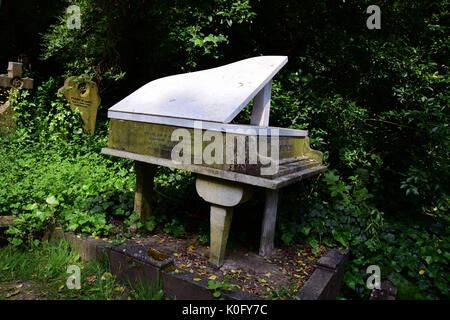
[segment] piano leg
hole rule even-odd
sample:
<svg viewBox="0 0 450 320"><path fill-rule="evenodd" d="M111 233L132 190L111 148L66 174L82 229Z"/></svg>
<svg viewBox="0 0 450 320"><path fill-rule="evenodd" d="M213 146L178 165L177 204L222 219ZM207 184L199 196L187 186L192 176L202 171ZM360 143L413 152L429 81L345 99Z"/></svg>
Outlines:
<svg viewBox="0 0 450 320"><path fill-rule="evenodd" d="M153 192L154 182L154 176L158 166L147 163L136 161L135 162L136 181L135 196L134 205L134 209L140 216L142 222L145 222L149 216L151 212L151 201Z"/></svg>
<svg viewBox="0 0 450 320"><path fill-rule="evenodd" d="M274 247L274 237L276 222L277 211L278 197L278 190L266 189L266 196L261 235L259 254L260 256L264 256L268 255L273 251Z"/></svg>
<svg viewBox="0 0 450 320"><path fill-rule="evenodd" d="M211 204L210 219L210 236L211 240L210 247L210 262L214 265L218 267L223 265L225 253L232 217L233 207L248 200L252 196L253 188L247 185L211 177L199 175L196 180L196 188L198 195Z"/></svg>
<svg viewBox="0 0 450 320"><path fill-rule="evenodd" d="M210 214L210 236L211 240L210 247L210 262L219 268L223 264L226 247L231 223L232 219L233 209L232 207L225 207L219 206L212 204Z"/></svg>

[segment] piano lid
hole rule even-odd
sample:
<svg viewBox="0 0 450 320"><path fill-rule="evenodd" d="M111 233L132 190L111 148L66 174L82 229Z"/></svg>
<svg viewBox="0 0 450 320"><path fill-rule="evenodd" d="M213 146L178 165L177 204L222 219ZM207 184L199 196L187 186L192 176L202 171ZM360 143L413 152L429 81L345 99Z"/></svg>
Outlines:
<svg viewBox="0 0 450 320"><path fill-rule="evenodd" d="M227 123L231 122L234 118L248 103L275 75L287 62L287 56L261 56L247 59L216 68L166 77L152 81L137 90L110 108L109 113L109 118L120 118L119 114L127 114L137 120L141 116L148 119L148 116L166 117Z"/></svg>

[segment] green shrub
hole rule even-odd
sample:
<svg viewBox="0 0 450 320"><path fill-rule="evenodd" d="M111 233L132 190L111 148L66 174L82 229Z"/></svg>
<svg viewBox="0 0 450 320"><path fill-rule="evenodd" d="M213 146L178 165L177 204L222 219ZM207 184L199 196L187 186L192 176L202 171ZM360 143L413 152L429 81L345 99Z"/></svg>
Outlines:
<svg viewBox="0 0 450 320"><path fill-rule="evenodd" d="M51 71L53 78L45 79L31 91L19 90L13 99L18 129L14 136L0 138L0 214L24 215L24 208L35 203L42 212L46 207L45 199L54 194L59 203L57 215L58 223L77 232L103 234L113 231L108 225L113 218L151 231L163 230L177 236L195 231L202 242L208 241L208 222L198 217L208 210L195 194L194 175L162 168L155 179L154 211L149 221L141 222L131 206L134 175L131 162L102 156L99 149L107 144L105 108L100 107L95 137L83 136L79 118L56 93L66 75L83 74L99 83L103 103L108 107L150 80L171 74L208 68L262 54L281 54L289 56L289 62L273 80L270 125L308 130L313 148L323 151L325 163L331 170L319 180L306 181L285 191L280 206L276 237L277 243L307 242L317 251L320 245L350 247L352 255L345 278L344 295L353 298L367 298L368 292L364 285L365 269L370 264L380 264L383 274L400 288L400 298L448 298L448 282L443 272L448 261L449 183L450 179L448 70L449 42L447 1L382 1L382 30L367 30L365 9L373 3L369 1L286 1L283 6L267 0L255 1L226 0L183 2L176 1L144 2L132 6L126 1L119 1L112 7L108 1L76 0L82 9L83 27L79 30L68 30L65 25L67 16L64 12L42 37L42 59L56 64ZM248 123L252 112L248 105L234 122ZM39 228L47 228L30 211L25 219ZM249 232L241 232L237 236L248 243ZM63 9L69 2L57 4Z"/></svg>
<svg viewBox="0 0 450 320"><path fill-rule="evenodd" d="M41 239L44 235L44 232L50 232L56 221L56 208L59 204L59 203L53 195L46 199L46 205L40 206L36 203L22 207L23 211L17 218L11 226L6 230L6 234L12 235L8 239L11 244L16 247L27 245L33 248L38 247L41 243Z"/></svg>

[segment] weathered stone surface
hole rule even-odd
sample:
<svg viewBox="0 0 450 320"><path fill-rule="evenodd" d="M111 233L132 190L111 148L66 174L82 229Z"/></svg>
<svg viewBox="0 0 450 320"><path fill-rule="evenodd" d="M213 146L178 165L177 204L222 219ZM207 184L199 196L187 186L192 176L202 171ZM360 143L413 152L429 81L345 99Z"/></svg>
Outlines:
<svg viewBox="0 0 450 320"><path fill-rule="evenodd" d="M323 268L334 270L338 269L340 263L341 265L342 261L342 258L343 252L338 250L329 250L326 254L321 257L317 262L317 266Z"/></svg>
<svg viewBox="0 0 450 320"><path fill-rule="evenodd" d="M381 283L381 288L379 289L373 289L369 298L369 300L395 300L397 295L397 288L393 286L391 282L387 280L386 280L382 282Z"/></svg>
<svg viewBox="0 0 450 320"><path fill-rule="evenodd" d="M198 176L196 180L196 189L198 194L207 202L221 206L228 207L233 207L250 199L253 192L253 190L250 186L230 181L203 176Z"/></svg>
<svg viewBox="0 0 450 320"><path fill-rule="evenodd" d="M64 85L57 91L64 95L69 102L72 110L78 109L80 111L83 122L83 129L88 133L92 135L94 134L98 107L101 100L98 94L98 87L96 83L92 81L86 81L81 78L74 77L70 77L65 80Z"/></svg>
<svg viewBox="0 0 450 320"><path fill-rule="evenodd" d="M16 217L12 216L0 216L0 228L8 228L9 226L14 224L14 220L17 219Z"/></svg>
<svg viewBox="0 0 450 320"><path fill-rule="evenodd" d="M274 236L275 232L277 211L278 199L278 194L279 190L266 189L266 195L261 234L259 254L263 256L269 255L273 251L274 247Z"/></svg>
<svg viewBox="0 0 450 320"><path fill-rule="evenodd" d="M207 300L214 299L208 287L208 278L200 281L193 281L193 275L189 273L177 273L161 265L152 264L139 257L146 250L135 247L129 250L126 243L118 246L106 246L107 242L103 240L76 236L70 232L63 232L58 228L54 233L52 239L55 240L64 239L69 242L84 260L94 260L99 261L106 257L110 265L111 272L126 284L133 284L138 280L154 285L158 280L162 282L164 293L179 300ZM297 299L335 299L339 288L348 254L346 250L336 257L342 259L338 266L338 270L331 271L317 268L306 284L302 288ZM234 289L229 292L224 292L223 297L227 300L261 300L257 296ZM235 255L234 259L223 266L224 270L237 269L242 263L239 257ZM254 256L252 262L258 264L258 260L262 259L260 263L264 265L264 258ZM243 252L241 256L245 257Z"/></svg>
<svg viewBox="0 0 450 320"><path fill-rule="evenodd" d="M234 182L202 176L198 176L196 182L196 188L199 195L206 201L211 203L210 220L210 236L211 240L210 249L210 262L218 267L223 264L228 237L233 211L233 207L250 199L253 189L248 186Z"/></svg>
<svg viewBox="0 0 450 320"><path fill-rule="evenodd" d="M81 258L85 261L98 261L102 260L105 256L106 250L106 244L108 243L100 239L96 239L77 236L71 232L63 232L62 229L54 229L49 241L58 241L62 239L70 243L74 250L77 251Z"/></svg>
<svg viewBox="0 0 450 320"><path fill-rule="evenodd" d="M5 74L0 75L0 86L5 87L20 88L29 89L33 88L33 84L34 80L28 77L22 78L22 63L16 62L8 62L8 75L3 75Z"/></svg>
<svg viewBox="0 0 450 320"><path fill-rule="evenodd" d="M102 148L101 153L109 155L134 160L167 167L189 171L199 174L227 180L239 182L245 184L272 189L278 189L287 186L316 175L327 170L327 167L319 165L296 172L289 173L289 174L271 179L264 176L254 176L231 171L213 168L201 165L189 164L179 164L173 161L167 159L151 156L144 155L137 153L131 152L108 148Z"/></svg>
<svg viewBox="0 0 450 320"><path fill-rule="evenodd" d="M137 161L135 162L136 180L135 196L134 205L134 211L139 214L142 222L145 222L151 213L151 201L153 192L154 182L154 176L157 170L157 166L147 163Z"/></svg>
<svg viewBox="0 0 450 320"><path fill-rule="evenodd" d="M63 239L67 241L80 256L84 261L100 261L107 257L111 271L122 283L134 285L139 281L153 286L160 280L165 295L181 300L208 300L213 299L211 291L208 287L207 280L199 281L193 281L192 274L179 274L174 272L170 267L173 263L173 258L169 257L161 262L145 255L146 249L141 246L129 245L126 243L115 246L108 246L106 241L85 237L77 237L71 232L62 232L59 228L53 232L51 240L56 241ZM224 292L223 297L228 300L260 300L257 296L251 295L238 290L234 290L229 292Z"/></svg>
<svg viewBox="0 0 450 320"><path fill-rule="evenodd" d="M210 222L210 262L219 268L223 264L227 242L232 219L233 209L234 208L211 205Z"/></svg>
<svg viewBox="0 0 450 320"><path fill-rule="evenodd" d="M160 253L160 256L163 256L163 260L149 253L150 249L146 249L144 246L138 245L131 245L126 243L111 247L111 250L121 253L140 261L140 262L144 262L161 269L168 267L173 265L173 258Z"/></svg>
<svg viewBox="0 0 450 320"><path fill-rule="evenodd" d="M321 257L317 263L317 268L304 286L300 290L297 296L297 299L304 300L335 300L340 290L345 269L345 265L348 259L349 251L347 250L340 250L332 249L327 251L323 257Z"/></svg>
<svg viewBox="0 0 450 320"><path fill-rule="evenodd" d="M269 81L263 88L254 98L254 105L252 111L251 124L266 127L269 125L270 107L270 101L272 85L272 81Z"/></svg>
<svg viewBox="0 0 450 320"><path fill-rule="evenodd" d="M213 133L219 138L212 141L203 138L206 132L210 135L212 131L198 130L191 128L182 128L190 139L188 140L178 136L176 130L180 131L180 127L160 124L110 119L108 147L114 149L170 160L175 160L172 153L175 147L183 149L183 154L188 153L187 159L189 163L256 176L263 175L269 179L322 164L322 153L311 149L309 145L309 138L305 136L276 135L273 139L270 135L269 131L261 132L251 129L246 130L242 129L241 134L231 133L226 130ZM273 173L263 173L262 168L270 167L268 163L261 163L261 156L272 159L272 166L279 165L279 170ZM212 149L217 149L215 153L214 162L209 164L205 159L205 155L210 155ZM277 147L276 154L272 154L272 143ZM258 132L268 134L267 136L257 135ZM261 152L263 144L265 152ZM195 148L198 140L199 147ZM172 134L175 138L172 142ZM239 161L240 157L245 161Z"/></svg>
<svg viewBox="0 0 450 320"><path fill-rule="evenodd" d="M159 116L145 115L139 115L131 113L120 113L109 110L108 113L108 118L118 120L141 122L159 124L178 127L189 128L196 128L198 123L202 123L202 130L219 131L225 131L238 134L243 130L256 130L257 134L261 134L263 132L267 132L268 135L272 135L276 132L281 136L291 136L304 137L308 135L308 131L304 130L284 128L274 127L263 127L255 125L222 123L209 121L201 121L192 119L174 118Z"/></svg>
<svg viewBox="0 0 450 320"><path fill-rule="evenodd" d="M0 105L0 135L8 134L9 133L13 133L16 129L17 128L16 124L14 120L14 114L15 114L14 110L11 106L9 101L8 101L2 105Z"/></svg>

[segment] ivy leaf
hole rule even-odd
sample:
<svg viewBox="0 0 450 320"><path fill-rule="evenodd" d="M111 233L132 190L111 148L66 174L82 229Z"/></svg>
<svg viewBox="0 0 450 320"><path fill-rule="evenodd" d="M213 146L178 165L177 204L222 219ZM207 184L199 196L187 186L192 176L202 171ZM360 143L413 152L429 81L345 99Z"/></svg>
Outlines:
<svg viewBox="0 0 450 320"><path fill-rule="evenodd" d="M300 230L304 235L308 235L310 233L311 227L309 226L305 226L307 225L303 226L300 229Z"/></svg>
<svg viewBox="0 0 450 320"><path fill-rule="evenodd" d="M46 199L47 204L51 207L55 207L59 205L59 203L55 197L53 196L51 196Z"/></svg>

